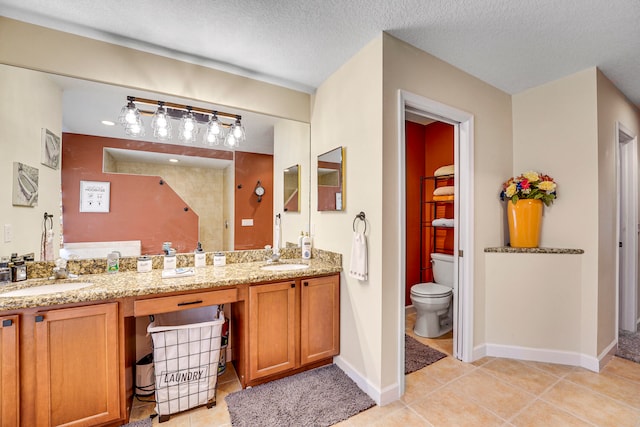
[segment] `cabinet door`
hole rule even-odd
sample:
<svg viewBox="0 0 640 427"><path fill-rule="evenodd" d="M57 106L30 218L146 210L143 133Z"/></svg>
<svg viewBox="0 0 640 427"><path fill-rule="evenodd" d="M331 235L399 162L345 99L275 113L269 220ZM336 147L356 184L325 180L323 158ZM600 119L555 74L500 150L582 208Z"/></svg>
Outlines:
<svg viewBox="0 0 640 427"><path fill-rule="evenodd" d="M117 303L109 303L82 307L54 310L36 316L36 369L38 380L36 388L37 403L36 414L38 426L89 426L120 419L120 388Z"/></svg>
<svg viewBox="0 0 640 427"><path fill-rule="evenodd" d="M0 426L17 426L20 424L19 419L19 323L19 318L17 315L0 317L0 389L1 393L0 402Z"/></svg>
<svg viewBox="0 0 640 427"><path fill-rule="evenodd" d="M302 280L301 291L301 309L300 313L301 319L300 344L301 364L303 365L337 355L339 351L339 275Z"/></svg>
<svg viewBox="0 0 640 427"><path fill-rule="evenodd" d="M249 287L249 376L251 380L285 371L295 367L295 352L296 346L295 331L296 285L294 281L255 286Z"/></svg>

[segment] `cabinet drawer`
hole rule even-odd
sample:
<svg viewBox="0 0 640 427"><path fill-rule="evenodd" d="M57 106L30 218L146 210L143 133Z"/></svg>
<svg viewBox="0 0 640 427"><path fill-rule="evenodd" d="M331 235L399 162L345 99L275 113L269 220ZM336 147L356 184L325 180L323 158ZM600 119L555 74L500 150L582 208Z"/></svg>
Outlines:
<svg viewBox="0 0 640 427"><path fill-rule="evenodd" d="M134 314L136 317L161 313L177 311L193 308L211 305L218 305L237 301L237 290L234 288L221 290L195 293L165 297L159 297L134 301Z"/></svg>

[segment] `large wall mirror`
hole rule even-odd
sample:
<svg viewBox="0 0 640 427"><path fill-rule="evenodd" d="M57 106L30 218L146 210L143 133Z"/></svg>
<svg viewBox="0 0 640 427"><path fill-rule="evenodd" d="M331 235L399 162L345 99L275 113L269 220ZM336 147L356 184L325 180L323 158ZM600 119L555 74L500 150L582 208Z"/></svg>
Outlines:
<svg viewBox="0 0 640 427"><path fill-rule="evenodd" d="M300 212L300 166L296 164L285 169L283 174L284 180L284 212Z"/></svg>
<svg viewBox="0 0 640 427"><path fill-rule="evenodd" d="M344 147L339 147L335 149L318 156L317 163L317 171L318 211L341 211L345 209L346 203L344 183Z"/></svg>
<svg viewBox="0 0 640 427"><path fill-rule="evenodd" d="M42 217L42 210L55 214L56 224L62 210L60 232L65 244L113 241L141 241L141 254L161 254L163 241L170 241L179 252L192 252L200 240L206 251L262 248L273 241L274 216L284 209L279 202L286 191L280 177L286 165L309 165L309 124L183 98L54 75L0 64L0 76L4 79L0 115L24 130L47 128L62 138L62 166L56 171L41 165L40 141L17 129L1 133L0 147L7 155L0 165L5 169L14 161L39 167L41 180L51 181L51 187L41 182L41 193L45 192L57 202L42 197L36 209L11 207L11 190L0 192L4 207L0 208L0 212L7 223L12 222L17 237L23 235L22 230L31 227L39 230L42 220L20 218ZM146 128L144 136L131 137L118 122L120 111L127 103L127 97L150 99L241 116L246 135L237 148L226 147L222 141L217 145L204 142L206 124L196 125L199 132L194 142L186 143L177 136L180 119L170 119L174 136L169 140L156 139L150 125L158 105L136 104ZM80 181L110 182L110 212L79 212ZM309 194L298 194L297 209L306 215L294 224L282 223L282 241L296 241L299 230L309 225ZM36 260L41 245L39 233L19 245L8 243L0 247L6 252L36 252ZM265 197L259 203L253 192L256 181L261 181L266 189ZM50 118L43 121L39 110L47 111ZM29 143L35 146L27 150L19 145Z"/></svg>

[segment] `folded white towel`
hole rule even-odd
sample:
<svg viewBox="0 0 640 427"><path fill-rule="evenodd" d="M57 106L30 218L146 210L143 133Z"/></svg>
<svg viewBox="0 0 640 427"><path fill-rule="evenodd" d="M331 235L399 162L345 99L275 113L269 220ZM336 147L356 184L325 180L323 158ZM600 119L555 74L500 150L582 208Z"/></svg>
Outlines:
<svg viewBox="0 0 640 427"><path fill-rule="evenodd" d="M368 277L367 243L365 234L361 232L354 232L353 237L349 272L349 276L361 280L366 281Z"/></svg>
<svg viewBox="0 0 640 427"><path fill-rule="evenodd" d="M434 190L433 195L436 196L450 195L454 195L454 186L442 186L444 187L439 187Z"/></svg>
<svg viewBox="0 0 640 427"><path fill-rule="evenodd" d="M440 218L439 218L432 221L432 226L437 227L454 227L454 219Z"/></svg>
<svg viewBox="0 0 640 427"><path fill-rule="evenodd" d="M195 275L195 273L194 268L178 268L174 269L167 269L162 271L161 276L163 278L169 278L186 277Z"/></svg>
<svg viewBox="0 0 640 427"><path fill-rule="evenodd" d="M434 172L434 176L454 175L455 168L454 165L447 165L439 168Z"/></svg>

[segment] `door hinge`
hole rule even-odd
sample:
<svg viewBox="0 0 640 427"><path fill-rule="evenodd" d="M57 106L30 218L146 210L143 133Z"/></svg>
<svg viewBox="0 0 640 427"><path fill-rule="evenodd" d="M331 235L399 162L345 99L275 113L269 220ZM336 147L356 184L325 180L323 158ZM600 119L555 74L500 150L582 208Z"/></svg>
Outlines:
<svg viewBox="0 0 640 427"><path fill-rule="evenodd" d="M458 256L461 257L463 257L463 250L459 250L458 252Z"/></svg>
<svg viewBox="0 0 640 427"><path fill-rule="evenodd" d="M623 247L623 243L621 242L619 242L619 248L622 248Z"/></svg>

